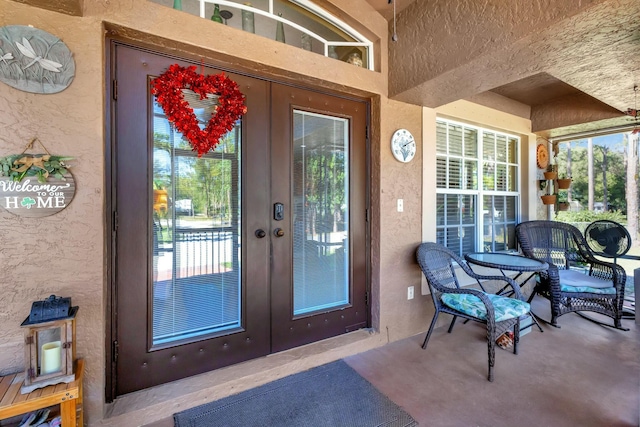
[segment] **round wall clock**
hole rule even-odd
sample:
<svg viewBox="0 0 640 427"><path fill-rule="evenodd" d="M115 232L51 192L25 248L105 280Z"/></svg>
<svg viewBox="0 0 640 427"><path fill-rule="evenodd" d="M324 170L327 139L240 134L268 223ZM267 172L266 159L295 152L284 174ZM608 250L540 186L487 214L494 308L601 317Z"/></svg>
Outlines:
<svg viewBox="0 0 640 427"><path fill-rule="evenodd" d="M412 160L416 153L416 143L412 134L407 129L397 129L394 133L391 139L391 150L395 158L399 161L407 163Z"/></svg>
<svg viewBox="0 0 640 427"><path fill-rule="evenodd" d="M544 169L548 166L549 162L549 155L548 148L543 144L538 144L536 150L536 160L538 168Z"/></svg>

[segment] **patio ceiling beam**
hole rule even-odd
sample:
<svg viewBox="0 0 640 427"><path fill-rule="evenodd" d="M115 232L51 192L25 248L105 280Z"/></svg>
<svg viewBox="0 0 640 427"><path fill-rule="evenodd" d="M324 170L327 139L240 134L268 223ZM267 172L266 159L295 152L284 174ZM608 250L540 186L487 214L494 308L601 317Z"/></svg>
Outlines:
<svg viewBox="0 0 640 427"><path fill-rule="evenodd" d="M83 0L13 0L16 2L39 8L74 16L82 16L83 8Z"/></svg>
<svg viewBox="0 0 640 427"><path fill-rule="evenodd" d="M605 120L621 115L634 101L635 72L640 68L640 47L637 24L640 20L640 3L636 0L605 0L552 2L545 0L499 2L456 0L435 0L429 2L415 1L399 14L397 23L398 41L390 44L389 61L389 94L392 99L434 108L459 99L466 99L505 85L545 73L577 89L583 95L565 99L557 99L547 105L532 105L533 128L542 130L557 126L569 126L583 120ZM555 124L550 122L551 114L567 107L576 108L576 113Z"/></svg>

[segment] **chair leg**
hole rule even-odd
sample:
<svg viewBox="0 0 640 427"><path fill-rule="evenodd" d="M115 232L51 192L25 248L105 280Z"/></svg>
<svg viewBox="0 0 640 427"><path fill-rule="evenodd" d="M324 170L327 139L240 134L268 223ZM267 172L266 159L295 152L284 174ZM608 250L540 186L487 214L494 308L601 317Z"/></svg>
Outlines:
<svg viewBox="0 0 640 427"><path fill-rule="evenodd" d="M615 328L620 329L625 329L622 327L621 320L619 317L614 319Z"/></svg>
<svg viewBox="0 0 640 427"><path fill-rule="evenodd" d="M426 336L422 346L423 349L426 349L429 340L432 332L436 323L439 313L439 312L440 311L436 310L433 318Z"/></svg>
<svg viewBox="0 0 640 427"><path fill-rule="evenodd" d="M551 319L551 320L550 324L555 327L560 328L560 327L557 323L558 316L559 318L561 314L560 307L561 302L557 299L553 299L553 294L550 299ZM567 298L567 300L566 304L569 308L571 305L571 298Z"/></svg>
<svg viewBox="0 0 640 427"><path fill-rule="evenodd" d="M517 355L518 353L518 347L520 331L520 322L519 319L517 323L514 327L514 332L513 349L513 353Z"/></svg>
<svg viewBox="0 0 640 427"><path fill-rule="evenodd" d="M493 383L494 378L493 369L495 362L495 340L496 338L494 333L487 331L488 333L488 380Z"/></svg>
<svg viewBox="0 0 640 427"><path fill-rule="evenodd" d="M448 333L451 333L455 323L457 319L457 316L453 316L452 322L451 323L448 329Z"/></svg>
<svg viewBox="0 0 640 427"><path fill-rule="evenodd" d="M532 327L534 323L542 334L544 331L538 321L536 315L532 312L530 312L530 317L532 321Z"/></svg>

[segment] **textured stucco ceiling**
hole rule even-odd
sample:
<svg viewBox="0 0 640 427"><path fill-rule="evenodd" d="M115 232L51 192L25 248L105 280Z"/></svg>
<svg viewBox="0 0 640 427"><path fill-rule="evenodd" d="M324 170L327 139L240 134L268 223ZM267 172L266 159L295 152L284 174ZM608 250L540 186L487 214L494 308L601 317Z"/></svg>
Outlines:
<svg viewBox="0 0 640 427"><path fill-rule="evenodd" d="M390 98L435 108L460 99L494 100L505 97L530 106L533 131L542 135L554 136L634 123L624 112L634 106L634 86L640 83L640 0L515 0L507 2L456 0L410 1L397 16L398 42L390 44ZM386 1L367 0L386 17L391 7Z"/></svg>
<svg viewBox="0 0 640 427"><path fill-rule="evenodd" d="M523 79L492 89L493 92L530 106L541 105L546 103L556 98L575 94L581 91L572 86L561 81L546 73L540 73L527 78Z"/></svg>

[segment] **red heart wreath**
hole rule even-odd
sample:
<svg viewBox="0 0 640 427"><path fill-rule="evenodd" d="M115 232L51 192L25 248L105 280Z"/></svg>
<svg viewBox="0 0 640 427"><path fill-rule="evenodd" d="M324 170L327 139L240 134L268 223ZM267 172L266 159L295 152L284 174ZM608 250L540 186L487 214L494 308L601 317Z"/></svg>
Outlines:
<svg viewBox="0 0 640 427"><path fill-rule="evenodd" d="M174 126L189 142L199 157L211 150L219 143L219 139L232 129L240 116L246 113L247 108L244 104L244 96L240 91L236 82L221 74L205 76L196 72L196 65L185 68L173 63L167 71L152 81L152 91L168 119ZM215 94L219 96L216 111L211 117L205 129L201 129L193 110L187 101L185 101L182 89L189 89L199 95L201 99L205 99L208 94Z"/></svg>

